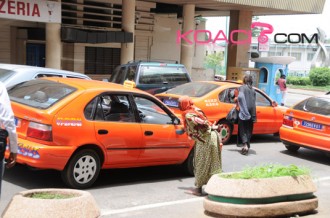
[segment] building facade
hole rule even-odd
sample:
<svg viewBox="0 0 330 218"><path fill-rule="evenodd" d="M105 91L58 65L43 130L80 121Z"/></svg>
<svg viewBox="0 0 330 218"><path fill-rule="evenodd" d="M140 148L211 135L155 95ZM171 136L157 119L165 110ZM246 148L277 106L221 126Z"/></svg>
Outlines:
<svg viewBox="0 0 330 218"><path fill-rule="evenodd" d="M324 5L325 0L291 1L287 4L282 4L282 0L263 1L251 0L228 0L182 1L166 0L162 1L152 0L138 1L131 0L0 0L0 47L0 62L5 63L34 65L69 70L87 74L95 79L108 78L115 67L119 64L134 60L162 60L177 61L183 63L194 78L204 78L209 75L202 66L205 55L205 47L196 45L196 41L203 41L202 34L195 35L195 30L205 29L205 23L195 18L201 17L226 15L230 17L230 30L241 29L251 30L252 16L272 14L288 14L321 13ZM228 51L227 66L248 67L248 58L249 46L242 46L232 45ZM183 34L192 31L187 36L186 40L178 40L178 31ZM239 40L242 36L238 33L235 37Z"/></svg>

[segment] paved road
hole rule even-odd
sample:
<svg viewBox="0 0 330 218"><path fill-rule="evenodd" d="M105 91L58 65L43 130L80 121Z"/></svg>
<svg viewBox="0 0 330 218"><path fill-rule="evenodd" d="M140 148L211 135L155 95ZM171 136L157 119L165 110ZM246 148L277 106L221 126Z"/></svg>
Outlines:
<svg viewBox="0 0 330 218"><path fill-rule="evenodd" d="M93 195L102 212L102 218L120 218L124 217L135 218L166 218L170 217L177 218L197 218L210 217L204 214L203 203L203 198L190 195L185 193L186 190L192 188L194 183L194 178L185 175L179 167L175 166L168 166L166 167L156 167L132 169L106 170L102 172L99 179L93 188L87 190ZM318 189L316 195L319 199L319 207L317 213L306 217L324 218L329 217L330 211L330 159L322 153L306 149L301 149L297 155L293 155L288 152L278 138L271 135L254 136L250 154L247 156L242 156L233 142L223 147L223 168L224 172L238 171L247 166L252 166L264 163L268 163L295 164L301 166L306 166L310 168ZM3 184L3 193L0 208L2 212L14 194L24 190L36 188L65 188L61 180L58 172L49 170L45 171L32 171L23 166L18 166L6 172Z"/></svg>
<svg viewBox="0 0 330 218"><path fill-rule="evenodd" d="M286 106L290 107L294 104L307 98L311 96L313 96L325 94L325 92L316 91L312 91L299 89L290 89L289 87L288 91L286 103Z"/></svg>

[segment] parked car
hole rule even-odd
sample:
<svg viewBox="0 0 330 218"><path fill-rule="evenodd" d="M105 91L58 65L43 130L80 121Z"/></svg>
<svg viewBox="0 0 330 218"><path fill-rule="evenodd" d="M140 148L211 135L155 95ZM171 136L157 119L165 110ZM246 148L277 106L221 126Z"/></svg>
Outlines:
<svg viewBox="0 0 330 218"><path fill-rule="evenodd" d="M44 77L63 77L72 78L91 79L91 78L84 74L69 71L53 69L49 68L37 67L24 65L6 64L0 64L0 81L5 84L7 88L22 82L37 78Z"/></svg>
<svg viewBox="0 0 330 218"><path fill-rule="evenodd" d="M226 116L228 113L235 105L233 97L235 89L242 85L240 83L225 81L200 81L198 82L194 82L188 83L178 86L163 93L157 94L156 96L167 105L173 109L177 113L179 113L178 104L178 99L182 96L186 95L191 97L194 103L194 105L202 109L211 122L216 122L222 125L222 128L220 132L224 144L227 144L233 134L237 134L237 125L232 124L226 120ZM279 129L282 124L283 114L287 108L286 107L278 106L269 96L259 89L255 88L256 93L257 117L257 121L254 126L253 134L275 134L279 132Z"/></svg>
<svg viewBox="0 0 330 218"><path fill-rule="evenodd" d="M193 149L194 142L188 138L184 131L179 119L171 110L155 97L143 91L117 84L99 81L61 78L42 78L21 83L8 90L16 120L19 150L17 159L18 163L41 169L53 169L61 171L63 181L70 187L81 189L90 187L96 180L101 169L137 167L176 164L181 164L186 167L188 172L193 175Z"/></svg>
<svg viewBox="0 0 330 218"><path fill-rule="evenodd" d="M127 80L134 81L136 85L136 88L146 91L152 94L155 94L163 92L178 85L186 83L191 82L191 78L187 70L184 65L175 63L152 62L138 61L136 62L131 62L118 66L112 74L109 81L114 83L123 84Z"/></svg>
<svg viewBox="0 0 330 218"><path fill-rule="evenodd" d="M312 149L320 150L325 152L330 153L330 95L322 95L318 96L310 97L296 104L291 108L284 114L283 123L282 127L280 129L280 138L283 143L288 150L292 152L296 152L301 147Z"/></svg>

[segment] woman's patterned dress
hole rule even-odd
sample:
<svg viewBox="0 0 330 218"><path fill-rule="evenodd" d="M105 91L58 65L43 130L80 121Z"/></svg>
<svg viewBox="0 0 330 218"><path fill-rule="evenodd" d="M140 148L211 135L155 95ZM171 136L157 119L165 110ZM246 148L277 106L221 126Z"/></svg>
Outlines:
<svg viewBox="0 0 330 218"><path fill-rule="evenodd" d="M211 127L207 124L199 124L195 122L193 118L198 115L191 113L187 113L185 118L187 122L187 129L186 129L188 136L196 142L195 147L194 166L195 182L195 186L199 188L207 184L208 181L213 174L220 173L222 172L221 149L219 144L221 139L217 131L211 129Z"/></svg>

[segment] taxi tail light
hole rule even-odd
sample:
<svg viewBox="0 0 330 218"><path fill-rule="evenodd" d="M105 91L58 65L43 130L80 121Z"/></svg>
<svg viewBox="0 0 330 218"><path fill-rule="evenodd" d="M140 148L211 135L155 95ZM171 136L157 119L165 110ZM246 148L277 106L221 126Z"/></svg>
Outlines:
<svg viewBox="0 0 330 218"><path fill-rule="evenodd" d="M30 122L27 131L27 136L33 138L35 138L41 140L48 141L52 141L52 126L38 123L32 122Z"/></svg>
<svg viewBox="0 0 330 218"><path fill-rule="evenodd" d="M293 127L293 118L290 116L284 115L283 120L283 125L290 126L288 127Z"/></svg>

